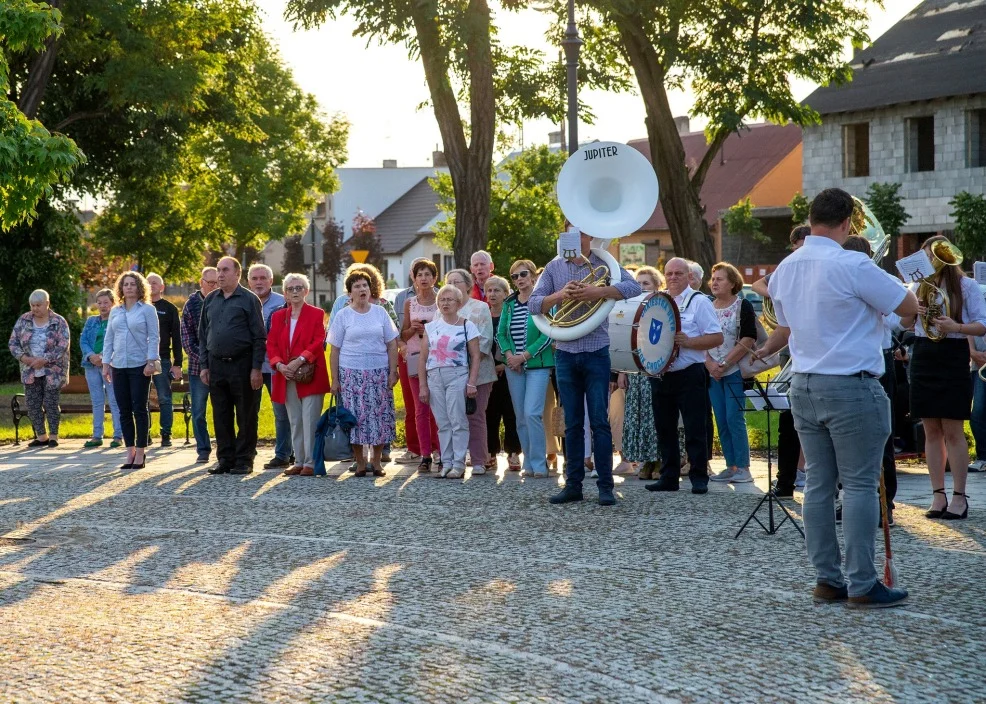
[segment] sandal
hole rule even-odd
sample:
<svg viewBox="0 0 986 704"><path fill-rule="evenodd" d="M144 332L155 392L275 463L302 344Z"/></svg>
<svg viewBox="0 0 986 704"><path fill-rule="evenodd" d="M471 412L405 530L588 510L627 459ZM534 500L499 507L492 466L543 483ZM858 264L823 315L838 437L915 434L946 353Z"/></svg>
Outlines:
<svg viewBox="0 0 986 704"><path fill-rule="evenodd" d="M386 475L386 474L382 467L377 465L372 465L373 469L372 468L372 473L374 477L381 477Z"/></svg>
<svg viewBox="0 0 986 704"><path fill-rule="evenodd" d="M968 516L968 494L959 492L952 491L953 498L960 495L966 499L966 507L962 514L957 514L947 510L947 509L943 511L941 518L945 520L965 520Z"/></svg>
<svg viewBox="0 0 986 704"><path fill-rule="evenodd" d="M925 512L925 517L931 519L938 519L943 517L943 514L947 512L948 504L946 498L946 504L941 510L931 509ZM934 489L932 493L940 493L944 495L947 493L943 487L939 489Z"/></svg>
<svg viewBox="0 0 986 704"><path fill-rule="evenodd" d="M365 467L363 468L357 468L354 475L356 477L365 477L367 474Z"/></svg>
<svg viewBox="0 0 986 704"><path fill-rule="evenodd" d="M432 462L432 457L423 457L419 465L418 464L417 472L423 474L427 474L431 472Z"/></svg>

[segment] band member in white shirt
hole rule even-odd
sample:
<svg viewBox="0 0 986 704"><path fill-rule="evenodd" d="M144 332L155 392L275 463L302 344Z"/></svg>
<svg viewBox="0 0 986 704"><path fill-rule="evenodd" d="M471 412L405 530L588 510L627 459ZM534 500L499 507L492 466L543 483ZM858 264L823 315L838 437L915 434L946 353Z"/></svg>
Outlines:
<svg viewBox="0 0 986 704"><path fill-rule="evenodd" d="M674 298L680 312L681 328L674 338L679 348L678 356L663 376L651 379L653 408L661 455L664 461L659 480L645 486L650 491L678 491L681 470L678 431L678 420L680 412L684 425L686 452L689 462L689 475L693 494L707 494L709 478L708 470L709 456L707 444L708 400L705 352L723 344L722 328L709 297L689 287L689 264L682 258L671 258L664 267L668 293Z"/></svg>
<svg viewBox="0 0 986 704"><path fill-rule="evenodd" d="M766 357L789 343L794 373L789 394L793 413L805 456L807 480L803 513L808 556L816 570L815 603L847 602L851 608L876 608L900 605L907 597L906 590L889 588L878 581L875 563L875 531L879 518L878 490L883 446L891 430L889 401L878 380L885 370L881 347L884 314L914 315L918 308L917 298L862 254L841 249L849 233L854 204L851 195L839 189L826 189L816 196L810 208L811 233L804 246L783 260L769 281L769 290L779 324L759 354ZM836 530L835 503L839 481L844 489L843 507L846 565L844 572Z"/></svg>

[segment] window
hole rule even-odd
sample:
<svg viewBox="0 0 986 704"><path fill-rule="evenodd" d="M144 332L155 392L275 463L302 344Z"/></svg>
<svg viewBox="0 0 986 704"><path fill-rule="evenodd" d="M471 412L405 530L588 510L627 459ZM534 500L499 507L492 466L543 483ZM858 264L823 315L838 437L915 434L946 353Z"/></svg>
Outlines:
<svg viewBox="0 0 986 704"><path fill-rule="evenodd" d="M843 126L843 170L845 178L869 176L870 171L869 162L869 123L858 123Z"/></svg>
<svg viewBox="0 0 986 704"><path fill-rule="evenodd" d="M448 271L442 269L442 259L440 253L433 253L431 256L431 261L435 263L438 268L438 279L440 280L444 278L444 273Z"/></svg>
<svg viewBox="0 0 986 704"><path fill-rule="evenodd" d="M971 168L986 167L986 109L967 111L966 120L967 167Z"/></svg>
<svg viewBox="0 0 986 704"><path fill-rule="evenodd" d="M326 203L323 201L316 204L315 217L320 218L324 218L326 211Z"/></svg>
<svg viewBox="0 0 986 704"><path fill-rule="evenodd" d="M910 118L906 122L906 142L905 147L906 169L910 172L916 172L933 171L935 167L934 122L934 116Z"/></svg>
<svg viewBox="0 0 986 704"><path fill-rule="evenodd" d="M452 255L444 255L443 260L443 269L447 272L455 268L453 257Z"/></svg>

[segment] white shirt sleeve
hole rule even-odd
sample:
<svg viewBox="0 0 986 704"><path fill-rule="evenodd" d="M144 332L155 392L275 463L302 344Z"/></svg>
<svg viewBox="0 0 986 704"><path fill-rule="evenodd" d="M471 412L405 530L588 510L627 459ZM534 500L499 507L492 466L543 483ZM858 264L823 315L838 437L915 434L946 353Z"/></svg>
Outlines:
<svg viewBox="0 0 986 704"><path fill-rule="evenodd" d="M783 304L776 297L776 288L778 284L777 271L774 271L768 280L768 295L770 298L774 309L775 317L779 326L789 327L783 308Z"/></svg>
<svg viewBox="0 0 986 704"><path fill-rule="evenodd" d="M885 315L891 313L899 306L906 296L906 290L902 283L887 276L885 272L870 260L861 258L853 279L856 295L869 305Z"/></svg>
<svg viewBox="0 0 986 704"><path fill-rule="evenodd" d="M689 306L690 307L694 306L694 316L693 320L698 330L698 335L717 334L723 332L717 316L712 302L699 292Z"/></svg>
<svg viewBox="0 0 986 704"><path fill-rule="evenodd" d="M978 284L974 279L967 277L962 277L963 310L962 323L981 323L986 325L986 302Z"/></svg>
<svg viewBox="0 0 986 704"><path fill-rule="evenodd" d="M329 345L340 348L344 341L346 329L346 322L349 317L347 313L348 308L344 308L332 317L331 323L329 327L327 340Z"/></svg>

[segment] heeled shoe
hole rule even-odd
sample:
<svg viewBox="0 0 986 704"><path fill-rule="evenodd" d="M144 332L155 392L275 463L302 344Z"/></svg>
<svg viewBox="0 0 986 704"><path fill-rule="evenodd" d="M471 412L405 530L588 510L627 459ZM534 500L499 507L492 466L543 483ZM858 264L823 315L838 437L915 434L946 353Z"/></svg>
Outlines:
<svg viewBox="0 0 986 704"><path fill-rule="evenodd" d="M128 470L133 468L134 465L132 463L128 463L120 466L120 469L124 470Z"/></svg>
<svg viewBox="0 0 986 704"><path fill-rule="evenodd" d="M946 503L943 508L939 510L931 509L925 512L925 517L931 519L937 519L942 518L947 511L948 504L946 499ZM934 489L932 493L940 493L944 495L946 494L945 489L941 488L942 489Z"/></svg>
<svg viewBox="0 0 986 704"><path fill-rule="evenodd" d="M133 463L135 464L130 465L130 469L141 469L145 468L146 464L146 458L145 461L144 461L139 464Z"/></svg>
<svg viewBox="0 0 986 704"><path fill-rule="evenodd" d="M962 514L957 514L947 510L943 511L941 518L945 520L965 520L968 516L968 495L960 492L953 492L953 498L956 496L961 496L966 498L966 507Z"/></svg>

